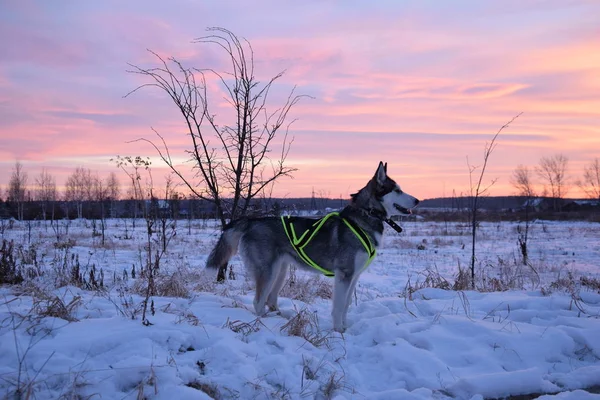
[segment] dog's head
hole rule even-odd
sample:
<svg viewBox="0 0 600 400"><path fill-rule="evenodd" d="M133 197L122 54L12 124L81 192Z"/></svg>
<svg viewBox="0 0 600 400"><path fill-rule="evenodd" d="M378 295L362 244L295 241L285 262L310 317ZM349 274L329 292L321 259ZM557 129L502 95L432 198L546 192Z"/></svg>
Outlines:
<svg viewBox="0 0 600 400"><path fill-rule="evenodd" d="M375 174L366 186L357 193L352 195L352 202L355 206L369 211L381 214L383 218L387 219L394 215L408 215L412 213L412 209L419 203L419 200L403 191L397 183L387 175L387 163L380 162Z"/></svg>
<svg viewBox="0 0 600 400"><path fill-rule="evenodd" d="M396 182L387 175L387 163L380 162L376 172L371 182L373 186L375 196L385 210L388 218L394 215L408 215L412 213L412 209L417 206L419 200L409 194L404 192Z"/></svg>

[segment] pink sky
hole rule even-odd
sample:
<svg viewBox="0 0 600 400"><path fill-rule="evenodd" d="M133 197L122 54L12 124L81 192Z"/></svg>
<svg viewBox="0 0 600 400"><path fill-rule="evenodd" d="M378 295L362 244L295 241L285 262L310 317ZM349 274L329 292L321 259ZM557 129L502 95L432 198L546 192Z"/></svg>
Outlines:
<svg viewBox="0 0 600 400"><path fill-rule="evenodd" d="M148 145L126 142L142 137L153 138L152 126L162 133L181 158L188 143L174 106L157 91L143 91L126 98L122 97L142 82L127 72L127 63L150 67L155 65L145 49L176 57L189 66L217 68L225 62L215 47L191 43L192 39L204 35L207 27L222 26L253 43L257 74L263 81L283 69L287 71L274 92L274 100L297 84L298 92L315 98L303 101L291 111L293 143L288 164L298 168L294 179L284 179L275 187L276 196L309 197L313 191L333 197L347 197L365 184L380 160L388 162L388 172L400 183L403 189L421 199L469 192L467 157L472 165L481 165L484 145L500 127L518 113L524 114L500 135L486 174L488 181L497 180L490 195L509 195L515 192L508 179L518 164L534 167L541 157L561 153L568 157L573 197L582 195L573 183L583 175L583 167L600 154L600 2L589 0L504 0L500 2L464 1L306 1L300 2L258 1L242 8L240 1L106 1L98 2L9 0L0 2L0 187L5 188L16 160L22 163L31 183L45 167L61 186L76 166L84 166L104 177L116 169L109 159L117 155L156 156ZM165 175L156 159L154 177Z"/></svg>

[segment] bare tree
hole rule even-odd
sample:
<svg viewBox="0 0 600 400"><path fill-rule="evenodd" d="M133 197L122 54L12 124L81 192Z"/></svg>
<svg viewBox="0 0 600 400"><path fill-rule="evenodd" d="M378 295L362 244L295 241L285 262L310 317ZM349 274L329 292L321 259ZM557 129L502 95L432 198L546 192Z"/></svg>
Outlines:
<svg viewBox="0 0 600 400"><path fill-rule="evenodd" d="M517 190L517 195L525 197L530 199L536 196L535 188L533 180L532 171L526 166L519 164L515 169L510 179L511 183Z"/></svg>
<svg viewBox="0 0 600 400"><path fill-rule="evenodd" d="M114 218L116 215L116 202L119 198L121 189L120 187L120 183L115 172L111 171L106 181L107 197L110 202L110 216Z"/></svg>
<svg viewBox="0 0 600 400"><path fill-rule="evenodd" d="M90 170L79 166L67 179L65 187L65 200L76 204L78 218L83 218L83 204L87 201L91 201L93 197L93 178Z"/></svg>
<svg viewBox="0 0 600 400"><path fill-rule="evenodd" d="M220 72L210 68L201 69L184 67L182 63L173 57L166 59L149 50L160 65L154 68L144 68L130 64L133 69L129 72L141 75L150 81L133 90L127 96L145 87L158 88L166 93L180 113L190 140L190 147L186 152L190 158L191 176L184 172L183 168L175 163L164 137L154 129L159 139L159 144L147 139L138 139L151 144L165 163L195 197L212 202L223 227L229 221L246 214L253 199L261 194L264 188L284 176L290 177L296 169L285 165L292 141L288 137L289 127L294 121L288 122L288 113L304 96L295 94L295 86L282 104L273 111L267 111L269 95L274 83L285 74L281 71L265 83L260 83L255 75L254 53L250 43L224 28L208 28L209 35L194 40L195 43L214 45L224 53L229 63L229 71ZM208 78L216 78L225 98L212 99L206 84ZM230 120L216 117L215 104L223 103L224 99ZM276 158L271 158L276 138L280 138ZM224 276L224 271L219 271L219 277Z"/></svg>
<svg viewBox="0 0 600 400"><path fill-rule="evenodd" d="M545 183L553 200L553 206L555 211L561 211L562 200L568 191L568 178L567 174L568 158L562 154L556 154L549 157L542 157L536 169L537 174Z"/></svg>
<svg viewBox="0 0 600 400"><path fill-rule="evenodd" d="M600 200L600 159L597 157L584 167L584 171L583 180L577 182L578 186L582 189L590 199Z"/></svg>
<svg viewBox="0 0 600 400"><path fill-rule="evenodd" d="M530 217L529 217L532 204L532 200L536 197L531 170L526 166L522 165L518 165L511 177L511 183L517 190L518 195L525 197L525 227L522 231L520 225L518 227L518 243L524 265L528 265L528 240Z"/></svg>
<svg viewBox="0 0 600 400"><path fill-rule="evenodd" d="M43 220L46 221L48 212L50 212L50 216L51 220L54 220L55 203L57 199L57 192L55 178L44 168L35 179L36 188L35 191L35 199L40 202Z"/></svg>
<svg viewBox="0 0 600 400"><path fill-rule="evenodd" d="M151 169L152 162L148 157L144 158L140 156L133 157L131 156L118 156L110 161L114 161L117 167L123 171L129 177L130 185L128 192L128 197L133 201L132 220L133 227L135 230L135 222L138 216L138 211L143 210L145 218L145 207L142 207L143 203L146 198L151 198L153 194L153 187ZM143 180L142 171L146 171L147 181L144 186L142 180ZM144 190L145 186L149 190Z"/></svg>
<svg viewBox="0 0 600 400"><path fill-rule="evenodd" d="M162 159L196 197L213 202L218 216L224 226L228 220L244 215L252 199L272 182L284 176L291 176L295 169L284 165L292 142L288 138L288 130L291 123L286 122L290 110L303 96L294 94L295 88L289 93L286 101L273 112L266 111L270 91L275 81L283 76L283 71L262 85L256 78L254 68L254 53L249 42L222 28L208 28L211 35L195 39L195 43L215 45L224 52L230 64L230 70L222 73L212 69L185 68L177 59L171 57L166 60L150 50L160 63L159 67L147 69L132 65L132 72L149 78L150 82L133 90L128 95L144 87L155 87L165 92L182 115L191 147L186 153L191 157L193 178L189 178L173 160L163 136L156 132L160 140L160 146L146 139L140 139L152 143ZM234 117L227 123L217 117L212 107L222 99L211 100L207 86L207 74L216 77L225 95L225 101ZM283 136L276 160L270 158L275 139L280 132Z"/></svg>
<svg viewBox="0 0 600 400"><path fill-rule="evenodd" d="M118 200L120 195L120 183L114 171L111 171L107 179L106 178L107 197L112 200Z"/></svg>
<svg viewBox="0 0 600 400"><path fill-rule="evenodd" d="M156 232L155 226L157 221L159 209L158 199L154 195L153 179L151 168L151 162L149 158L126 156L117 156L116 159L112 159L121 170L126 173L131 181L131 185L132 195L135 201L135 210L138 206L138 202L143 205L142 209L143 215L146 225L146 242L143 247L145 251L145 258L142 262L140 274L146 285L144 299L142 303L142 323L146 326L152 325L147 317L149 311L154 316L154 303L152 297L157 294L156 279L159 273L161 259L166 252L166 243L162 249L155 248L156 241L153 236ZM144 175L146 178L145 184L142 185ZM175 231L173 227L173 237Z"/></svg>
<svg viewBox="0 0 600 400"><path fill-rule="evenodd" d="M178 196L176 189L177 186L174 181L172 173L165 176L165 187L163 199L159 202L159 206L156 214L158 222L157 234L162 246L162 252L165 253L169 243L176 234L176 226L177 222L175 213L177 212L175 207Z"/></svg>
<svg viewBox="0 0 600 400"><path fill-rule="evenodd" d="M484 186L483 179L489 159L496 146L496 140L499 134L511 124L511 123L523 113L519 113L499 129L492 138L490 142L486 142L484 147L483 160L479 175L474 183L474 172L479 168L470 163L467 156L467 165L469 169L470 191L470 218L472 233L472 245L470 269L471 269L471 288L475 290L475 273L476 251L476 234L479 223L479 203L480 197L485 195L491 186L495 185L496 179L492 180L489 185Z"/></svg>
<svg viewBox="0 0 600 400"><path fill-rule="evenodd" d="M100 228L101 232L100 234L102 242L102 246L106 245L105 244L105 232L106 228L105 215L105 203L108 199L109 195L108 185L97 175L92 177L92 191L90 199L95 205L97 205L100 211ZM96 227L96 213L93 213L92 219L93 235L94 236L98 235Z"/></svg>
<svg viewBox="0 0 600 400"><path fill-rule="evenodd" d="M9 182L7 193L7 201L15 203L17 207L17 214L18 220L24 220L24 207L26 199L27 190L28 174L23 169L22 164L18 161L16 161Z"/></svg>

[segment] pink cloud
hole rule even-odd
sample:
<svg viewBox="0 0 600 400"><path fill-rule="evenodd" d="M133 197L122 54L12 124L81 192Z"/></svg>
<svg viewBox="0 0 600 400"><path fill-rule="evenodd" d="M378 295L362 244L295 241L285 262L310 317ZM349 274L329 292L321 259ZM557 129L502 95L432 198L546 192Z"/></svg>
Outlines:
<svg viewBox="0 0 600 400"><path fill-rule="evenodd" d="M310 3L294 5L272 2L267 13L259 7L242 11L228 3L127 4L115 3L77 3L58 12L40 3L23 10L19 2L0 18L0 151L0 185L5 183L16 157L26 165L68 171L71 165L85 162L101 171L113 170L107 159L117 154L154 155L152 147L126 143L140 137L154 138L150 126L162 133L182 160L188 143L177 111L160 91L144 90L123 100L122 96L146 81L126 73L127 62L146 67L156 65L156 60L144 50L149 47L165 57L174 55L188 66L223 68L228 62L214 46L190 43L193 38L205 35L204 26L222 25L249 39L255 51L256 75L263 82L285 68L287 72L272 93L275 106L293 87L316 98L300 102L289 116L299 119L291 129L295 139L289 159L300 168L294 180L282 182L277 194L309 195L312 190L328 189L334 197L348 195L365 183L380 159L386 160L402 184L420 197L432 197L455 189L464 192L468 184L466 156L476 162L485 142L506 121L522 110L526 113L503 134L488 174L499 179L493 192L512 193L507 177L517 164L535 164L540 157L561 150L571 158L573 175L600 149L600 104L596 98L600 85L600 53L596 38L600 32L591 17L600 11L595 2L554 2L542 8L537 2L479 3L431 8L426 4L356 4ZM227 117L224 94L215 77L207 77L215 114Z"/></svg>

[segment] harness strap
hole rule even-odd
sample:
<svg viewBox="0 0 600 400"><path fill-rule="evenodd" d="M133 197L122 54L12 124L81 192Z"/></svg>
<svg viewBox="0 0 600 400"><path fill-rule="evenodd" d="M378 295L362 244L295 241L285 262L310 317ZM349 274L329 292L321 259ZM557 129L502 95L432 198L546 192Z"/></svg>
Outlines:
<svg viewBox="0 0 600 400"><path fill-rule="evenodd" d="M293 222L291 216L282 216L281 219L284 230L292 246L296 251L300 258L308 265L314 268L322 273L326 276L330 277L335 276L333 272L327 270L319 265L307 255L304 249L311 241L329 219L335 217L341 219L362 244L369 257L362 270L366 269L370 264L376 255L376 249L371 242L369 236L365 233L363 229L353 223L345 218L339 216L339 212L333 212L328 214L324 217L318 220L308 229L303 232L299 237L294 228Z"/></svg>

